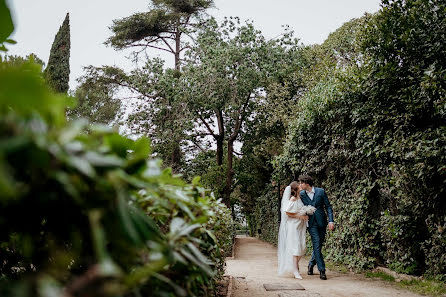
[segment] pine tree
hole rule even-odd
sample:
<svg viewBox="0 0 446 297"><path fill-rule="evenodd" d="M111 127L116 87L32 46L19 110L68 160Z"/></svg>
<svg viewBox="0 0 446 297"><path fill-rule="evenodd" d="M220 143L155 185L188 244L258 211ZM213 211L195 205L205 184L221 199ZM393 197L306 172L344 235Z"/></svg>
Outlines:
<svg viewBox="0 0 446 297"><path fill-rule="evenodd" d="M141 13L137 13L125 18L114 20L113 24L110 28L113 34L105 43L119 50L131 47L153 48L171 53L175 56L175 70L180 70L180 53L187 48L187 45L183 44L182 39L183 35L188 35L191 29L196 26L202 14L214 4L214 0L151 0L152 4L151 10Z"/></svg>
<svg viewBox="0 0 446 297"><path fill-rule="evenodd" d="M118 50L129 48L139 47L143 49L152 48L174 54L175 68L177 76L181 69L181 60L180 55L188 46L183 40L185 35L188 36L199 23L202 14L209 8L213 6L215 0L151 0L152 3L151 8L148 12L137 13L125 18L114 20L113 24L110 28L113 34L105 43ZM181 104L174 105L174 98L168 97L158 101L163 102L164 106L157 106L158 115L163 114L161 123L159 123L160 131L160 139L163 139L165 150L170 157L164 160L165 164L171 166L175 172L179 172L183 158L180 143L182 142L183 132L178 130L178 115L183 113ZM170 137L166 140L167 127L170 127L171 132ZM152 118L157 117L152 114Z"/></svg>
<svg viewBox="0 0 446 297"><path fill-rule="evenodd" d="M55 37L51 50L48 62L48 66L45 70L45 77L48 83L56 92L65 93L69 90L69 80L70 68L69 64L70 52L70 36L69 13L67 13L64 21Z"/></svg>

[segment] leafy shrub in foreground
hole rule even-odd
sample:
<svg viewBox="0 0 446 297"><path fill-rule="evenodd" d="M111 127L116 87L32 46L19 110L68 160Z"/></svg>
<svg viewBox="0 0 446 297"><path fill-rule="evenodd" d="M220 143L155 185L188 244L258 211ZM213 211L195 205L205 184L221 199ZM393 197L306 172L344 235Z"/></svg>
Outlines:
<svg viewBox="0 0 446 297"><path fill-rule="evenodd" d="M65 108L70 98L52 93L45 85L38 66L30 62L14 66L0 62L0 229L0 296L196 296L209 295L223 267L224 253L221 248L227 248L232 236L230 211L207 194L196 178L192 184L187 184L179 178L172 175L170 169L160 170L160 161L149 159L150 144L148 139L130 140L103 126L90 126L82 120L70 123L65 122Z"/></svg>

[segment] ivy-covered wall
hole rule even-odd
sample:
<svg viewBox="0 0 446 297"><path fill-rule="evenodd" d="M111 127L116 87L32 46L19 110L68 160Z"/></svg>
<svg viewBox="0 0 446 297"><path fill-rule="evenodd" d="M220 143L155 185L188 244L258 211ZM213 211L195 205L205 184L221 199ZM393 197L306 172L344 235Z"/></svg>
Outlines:
<svg viewBox="0 0 446 297"><path fill-rule="evenodd" d="M256 235L261 239L276 245L277 241L279 226L279 216L278 218L279 207L278 192L277 187L273 187L270 185L268 185L262 195L258 199L255 208L254 214L248 217L248 223L251 229L251 234Z"/></svg>
<svg viewBox="0 0 446 297"><path fill-rule="evenodd" d="M438 279L446 280L446 202L445 198L446 180L446 100L445 59L446 43L437 38L446 28L446 5L444 1L384 1L382 11L370 19L356 38L356 60L344 65L337 64L332 73L321 78L305 94L299 105L299 111L290 128L284 152L276 161L276 176L294 176L304 173L312 175L317 185L326 189L334 209L337 230L327 238L326 250L327 258L360 269L382 264L401 273L430 275Z"/></svg>

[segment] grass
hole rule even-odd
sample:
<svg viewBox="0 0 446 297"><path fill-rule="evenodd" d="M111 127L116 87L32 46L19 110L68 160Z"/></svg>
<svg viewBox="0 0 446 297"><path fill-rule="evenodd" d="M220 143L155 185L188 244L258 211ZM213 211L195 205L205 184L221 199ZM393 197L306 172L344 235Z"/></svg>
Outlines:
<svg viewBox="0 0 446 297"><path fill-rule="evenodd" d="M445 296L446 294L446 284L442 282L431 280L426 280L422 279L424 280L418 280L402 281L398 284L401 288L406 289L419 294L434 296Z"/></svg>
<svg viewBox="0 0 446 297"><path fill-rule="evenodd" d="M379 278L385 281L394 282L395 280L396 279L392 276L384 272L374 272L368 271L370 272L366 272L365 275L368 278Z"/></svg>
<svg viewBox="0 0 446 297"><path fill-rule="evenodd" d="M419 279L414 279L409 281L403 280L399 282L396 282L396 279L392 276L384 272L369 272L371 271L365 273L365 276L369 278L378 278L384 281L393 282L399 287L410 291L419 294L433 296L446 296L446 284L443 282L433 280Z"/></svg>
<svg viewBox="0 0 446 297"><path fill-rule="evenodd" d="M325 263L327 268L332 271L336 271L338 272L345 273L349 272L349 270L346 266L337 264L333 262L329 261L326 261Z"/></svg>
<svg viewBox="0 0 446 297"><path fill-rule="evenodd" d="M422 295L442 297L446 296L446 283L444 282L428 279L414 279L409 281L407 280L398 280L393 276L384 272L380 271L366 271L364 274L365 277L370 278L380 279L390 283L394 286ZM349 268L344 265L334 263L330 261L326 261L326 265L329 270L345 273L350 272Z"/></svg>

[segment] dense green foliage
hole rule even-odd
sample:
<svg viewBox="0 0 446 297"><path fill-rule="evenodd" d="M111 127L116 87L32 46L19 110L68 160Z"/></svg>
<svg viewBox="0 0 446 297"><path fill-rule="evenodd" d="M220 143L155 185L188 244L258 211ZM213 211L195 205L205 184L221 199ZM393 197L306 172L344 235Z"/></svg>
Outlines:
<svg viewBox="0 0 446 297"><path fill-rule="evenodd" d="M256 234L262 239L273 244L277 244L278 236L279 224L280 204L279 195L277 187L270 186L265 188L264 192L259 196L256 202L253 213L247 216L251 234L255 235Z"/></svg>
<svg viewBox="0 0 446 297"><path fill-rule="evenodd" d="M55 121L63 123L63 112L62 98L45 91L38 98L39 76L32 69L38 69L31 64L20 69L2 68L1 82L6 84L26 80L33 95L28 97L46 106L52 101L52 110L41 109L42 115L50 120L45 121L33 115L37 110L29 107L22 109L8 99L27 95L14 88L2 98L2 182L1 220L2 242L2 289L22 290L23 296L31 293L35 288L20 281L26 277L37 281L36 286L42 290L41 296L45 296L51 287L60 288L64 285L74 294L95 290L101 292L111 285L117 286L109 294L123 294L128 291L141 292L171 292L176 295L199 295L212 289L213 270L222 272L224 251L219 248L230 250L232 233L230 212L222 205L205 195L205 191L198 184L188 185L171 175L170 170L161 171L157 160L146 161L150 146L147 140L132 141L101 127L88 127L81 122L57 126ZM91 279L81 288L73 284L87 277ZM19 281L14 287L13 279ZM13 291L2 291L8 295ZM25 90L20 83L15 84Z"/></svg>
<svg viewBox="0 0 446 297"><path fill-rule="evenodd" d="M7 55L3 57L0 56L0 61L3 62L7 63L11 65L15 65L17 66L21 65L25 63L32 62L36 63L42 66L43 69L44 63L39 57L38 57L34 54L30 54L25 57L23 57L15 55Z"/></svg>
<svg viewBox="0 0 446 297"><path fill-rule="evenodd" d="M238 161L234 154L234 142L244 142L245 131L257 129L259 133L265 130L254 123L267 121L271 106L265 98L262 90L280 82L286 74L294 72L297 53L297 42L290 31L286 30L281 38L268 41L251 23L241 24L238 18L230 18L219 24L211 18L201 26L197 32L195 40L185 56L183 68L179 71L165 68L163 62L158 59L148 59L144 65L128 73L114 67L89 68L88 79L109 86L108 90L114 90L114 96L119 97L118 90L131 92L136 98L134 107L125 122L133 133L147 135L152 138L155 152L177 171L189 177L194 168L204 168L199 174L203 177L203 182L211 187L217 197L222 197L228 206L231 202L230 196L236 186L234 182L234 167ZM257 111L260 107L265 111L260 115ZM216 145L216 150L211 149L212 145ZM279 92L275 97L279 101Z"/></svg>
<svg viewBox="0 0 446 297"><path fill-rule="evenodd" d="M230 211L206 192L199 184L199 177L188 184L172 174L170 169L161 169L159 160L150 158L150 141L145 138L132 140L122 136L104 126L93 126L82 120L66 123L65 109L71 98L52 92L44 83L40 66L31 61L17 64L0 62L0 227L2 231L0 238L0 296L199 296L211 294L217 279L222 274L225 254L231 250L233 227Z"/></svg>
<svg viewBox="0 0 446 297"><path fill-rule="evenodd" d="M186 41L191 39L196 27L205 11L213 5L213 0L186 0L182 1L160 0L152 0L149 11L134 14L125 18L114 20L111 27L112 35L105 43L118 50L126 48L140 48L133 52L135 61L140 60L140 53L146 53L143 67L135 69L130 75L121 76L120 80L109 81L112 85L117 84L122 88L135 93L139 100L134 109L135 113L128 118L132 128L136 128L142 135L150 135L154 142L154 149L174 171L178 173L183 171L184 163L184 151L182 147L185 141L184 126L186 116L183 114L184 106L178 103L176 82L180 73L183 52L190 46ZM147 49L167 52L174 55L175 71L166 71L160 66L159 59L148 59Z"/></svg>
<svg viewBox="0 0 446 297"><path fill-rule="evenodd" d="M0 3L0 28L2 28L2 30L0 30L0 52L6 52L7 50L5 43L15 43L15 42L7 38L10 36L14 29L14 27L10 11L7 5L6 0L1 0Z"/></svg>
<svg viewBox="0 0 446 297"><path fill-rule="evenodd" d="M70 119L86 118L93 123L100 123L110 125L115 122L119 114L122 105L120 100L116 100L113 96L116 90L116 86L110 83L108 79L98 74L98 69L91 67L85 67L86 74L76 80L80 83L73 95L77 98L78 103L75 107L67 110L67 114Z"/></svg>
<svg viewBox="0 0 446 297"><path fill-rule="evenodd" d="M105 295L147 296L153 291L165 296L210 294L218 275L222 272L224 255L231 250L232 225L229 210L214 197L223 198L224 204L244 213L252 234L272 243L277 241L281 189L301 173L311 174L327 191L335 212L336 231L328 233L325 252L328 259L359 270L383 264L398 272L423 275L446 281L446 265L446 77L445 60L446 4L439 0L384 0L380 12L346 22L320 45L305 46L299 43L287 27L279 38L268 40L249 22L241 24L238 18L228 18L221 23L201 17L214 1L200 0L153 0L149 11L114 21L111 36L107 43L117 49L138 47L134 57L140 62L133 71L126 72L116 66L88 67L76 94L81 104L67 112L70 118L86 117L94 122L113 123L122 105L116 99L129 99L131 112L124 118L126 131L151 137L132 141L101 126L90 126L79 120L66 125L64 110L70 99L52 93L44 87L39 67L30 59L3 59L0 68L0 96L0 189L1 193L0 226L5 231L0 239L1 289L28 292L66 289L74 295L87 291ZM149 48L166 51L175 56L175 69L167 69L162 60L146 58L142 63L138 54ZM1 20L7 20L0 35L0 50L4 51L11 28L9 13L1 0ZM186 183L172 173L181 173L190 183ZM203 187L212 189L213 194L209 196ZM154 157L164 159L163 166Z"/></svg>
<svg viewBox="0 0 446 297"><path fill-rule="evenodd" d="M201 147L210 139L216 147L214 165L209 167L209 173L219 169L225 174L223 181L215 180L216 184L213 189L218 191L226 205L231 205L231 195L236 187L241 184L236 172L239 159L234 148L236 143L247 144L246 137L250 138L267 117L261 110L266 110L269 100L265 96L265 89L280 80L281 75L292 68L297 56L297 40L293 38L293 32L286 30L280 38L273 40L266 40L262 33L249 22L242 24L238 18L227 18L220 24L211 18L202 28L194 45L188 53L187 60L181 79L183 89L181 101L185 103L191 119L195 125L189 133L191 141ZM248 159L250 154L242 152ZM220 186L225 183L224 187Z"/></svg>
<svg viewBox="0 0 446 297"><path fill-rule="evenodd" d="M193 18L197 18L204 11L213 5L213 0L204 0L194 1L186 0L182 1L162 0L152 0L152 7L148 12L136 13L128 17L121 19L114 20L113 24L110 28L113 34L106 43L117 49L122 49L130 46L151 47L179 55L183 45L181 45L181 35L190 31L190 27L194 25ZM178 41L179 48L164 46L172 41ZM179 67L179 59L175 65Z"/></svg>
<svg viewBox="0 0 446 297"><path fill-rule="evenodd" d="M69 82L70 68L69 64L71 43L70 42L70 34L69 15L68 12L60 28L56 35L53 43L51 49L47 66L45 70L45 77L48 84L54 91L62 93L67 93L69 86Z"/></svg>
<svg viewBox="0 0 446 297"><path fill-rule="evenodd" d="M315 85L308 90L300 102L298 115L291 125L284 152L276 161L278 176L305 172L314 176L318 184L327 189L333 204L338 229L327 241L328 258L358 268L372 267L378 263L382 263L399 272L433 275L444 280L446 273L445 267L446 237L444 230L446 216L445 193L446 171L445 64L446 42L440 36L445 30L446 7L443 1L413 1L384 1L382 10L374 17L365 16L361 30L351 30L351 42L334 42L324 44L333 53L331 66L320 59L320 67L325 67L330 75L321 75ZM350 50L348 63L344 63L346 55L338 47Z"/></svg>

